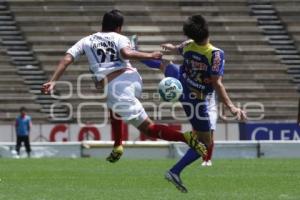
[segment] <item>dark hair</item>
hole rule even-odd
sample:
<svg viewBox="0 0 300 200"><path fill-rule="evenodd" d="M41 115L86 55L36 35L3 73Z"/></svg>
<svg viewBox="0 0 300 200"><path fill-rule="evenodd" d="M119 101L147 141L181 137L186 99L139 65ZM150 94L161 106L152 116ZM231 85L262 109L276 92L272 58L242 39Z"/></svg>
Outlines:
<svg viewBox="0 0 300 200"><path fill-rule="evenodd" d="M105 13L102 20L102 31L115 31L117 27L122 27L124 20L124 18L121 12L121 11L115 9Z"/></svg>
<svg viewBox="0 0 300 200"><path fill-rule="evenodd" d="M26 112L28 110L24 107L21 107L20 110L20 112Z"/></svg>
<svg viewBox="0 0 300 200"><path fill-rule="evenodd" d="M202 42L209 37L209 34L208 25L204 17L200 15L192 15L194 16L190 16L184 23L183 28L184 35L185 35L189 38L194 40L196 43L200 43Z"/></svg>

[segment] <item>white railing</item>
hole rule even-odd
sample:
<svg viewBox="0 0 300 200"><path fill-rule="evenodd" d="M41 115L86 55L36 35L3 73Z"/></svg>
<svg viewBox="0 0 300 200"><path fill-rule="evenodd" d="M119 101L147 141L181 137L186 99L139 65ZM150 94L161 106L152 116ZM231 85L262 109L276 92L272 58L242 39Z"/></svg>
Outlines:
<svg viewBox="0 0 300 200"><path fill-rule="evenodd" d="M214 158L230 159L241 158L300 158L300 141L216 141L215 144ZM74 158L81 157L98 157L105 158L110 152L113 145L113 141L84 141L82 142L35 142L31 144L32 148L32 157L70 157ZM159 141L124 141L125 152L124 157L127 158L174 158L182 156L188 148L188 146L182 143ZM9 142L0 142L0 157L14 157L15 153L14 149L15 143ZM24 146L22 149L21 157L25 157Z"/></svg>

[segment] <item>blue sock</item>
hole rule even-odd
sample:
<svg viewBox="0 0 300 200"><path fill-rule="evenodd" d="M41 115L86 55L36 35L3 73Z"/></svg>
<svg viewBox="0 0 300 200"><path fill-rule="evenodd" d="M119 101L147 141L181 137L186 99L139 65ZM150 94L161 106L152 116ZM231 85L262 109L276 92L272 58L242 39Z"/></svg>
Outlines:
<svg viewBox="0 0 300 200"><path fill-rule="evenodd" d="M190 148L182 158L170 169L170 171L178 175L180 174L183 169L199 158L200 156L196 151Z"/></svg>
<svg viewBox="0 0 300 200"><path fill-rule="evenodd" d="M179 70L180 72L180 66L172 63L168 64L165 68L165 77L172 77L178 79L179 79L180 74Z"/></svg>
<svg viewBox="0 0 300 200"><path fill-rule="evenodd" d="M142 63L151 68L154 68L159 69L161 64L161 61L159 60L141 60Z"/></svg>

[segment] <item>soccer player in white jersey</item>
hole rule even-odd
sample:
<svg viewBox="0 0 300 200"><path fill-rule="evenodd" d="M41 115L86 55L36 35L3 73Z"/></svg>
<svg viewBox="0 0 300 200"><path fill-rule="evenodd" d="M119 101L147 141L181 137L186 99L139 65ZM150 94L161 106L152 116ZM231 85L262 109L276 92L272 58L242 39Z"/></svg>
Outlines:
<svg viewBox="0 0 300 200"><path fill-rule="evenodd" d="M184 142L202 156L206 156L206 147L202 143L198 141L196 135L189 132L183 134L164 125L153 123L148 116L138 98L140 97L142 89L142 79L136 69L130 65L129 59L135 59L139 60L146 59L162 59L162 52L155 52L149 53L133 50L130 43L129 39L121 34L124 19L122 13L118 10L112 10L104 14L102 22L102 31L83 38L68 50L65 55L58 64L56 69L49 82L42 85L42 90L46 95L54 89L55 83L62 75L68 66L84 54L87 56L89 63L89 69L94 76L94 80L97 86L107 87L107 105L112 111L120 116L125 122L133 125L141 132L151 137L171 141L179 141ZM111 155L117 157L123 153L123 147L119 146L114 148Z"/></svg>

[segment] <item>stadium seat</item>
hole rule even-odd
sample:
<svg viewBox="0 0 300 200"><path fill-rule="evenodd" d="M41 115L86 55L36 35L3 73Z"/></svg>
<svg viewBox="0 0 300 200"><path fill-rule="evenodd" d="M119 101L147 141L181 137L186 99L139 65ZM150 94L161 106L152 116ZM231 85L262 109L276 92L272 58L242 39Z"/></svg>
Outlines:
<svg viewBox="0 0 300 200"><path fill-rule="evenodd" d="M287 120L295 118L297 103L297 87L291 83L289 76L286 72L287 68L276 55L275 50L269 46L267 39L263 35L263 30L258 28L256 18L250 16L250 9L246 0L195 1L189 0L153 0L139 1L134 5L128 0L114 2L110 1L96 1L90 0L86 1L64 0L57 1L11 0L10 5L12 11L15 15L17 22L26 36L28 42L32 45L34 52L48 76L53 72L56 64L65 51L80 38L87 35L100 30L100 20L103 13L108 10L114 8L121 9L126 15L126 25L124 29L124 34L129 36L133 34L138 34L139 38L140 49L145 51L160 50L159 44L167 41L177 43L183 40L182 29L182 23L187 16L201 12L207 18L210 25L212 43L226 51L226 62L224 82L230 94L235 102L261 101L265 107L265 119ZM156 90L156 84L163 76L158 72L147 69L137 62L133 64L138 68L144 78L144 91L153 94ZM89 73L86 59L82 59L67 70L62 80L69 81L76 86L76 77L80 74ZM83 117L89 121L98 122L105 113L94 112L90 109L84 109ZM73 105L75 118L78 104L82 101L76 93L76 87L74 87L74 95L66 101ZM93 89L93 83L87 81L83 90L89 94L98 94L99 90ZM293 17L290 15L285 18L290 22L289 30L300 33ZM183 58L168 53L165 58L174 60L175 63L180 63ZM279 7L283 13L289 13L284 9L285 1L276 0L275 5L284 4L284 6ZM68 93L68 88L60 87L62 94ZM162 121L169 120L170 116L166 113ZM158 103L158 99L146 99L152 101ZM280 109L280 112L272 112L276 109ZM287 6L292 9L292 4ZM95 102L94 99L87 102ZM294 12L298 10L293 8Z"/></svg>

